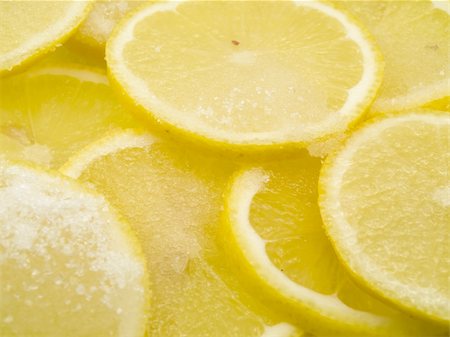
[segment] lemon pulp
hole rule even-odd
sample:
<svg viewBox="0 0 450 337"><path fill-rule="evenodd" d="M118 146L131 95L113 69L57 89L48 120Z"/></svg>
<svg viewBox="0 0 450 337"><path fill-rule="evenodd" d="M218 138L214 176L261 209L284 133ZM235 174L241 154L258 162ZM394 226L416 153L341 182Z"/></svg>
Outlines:
<svg viewBox="0 0 450 337"><path fill-rule="evenodd" d="M9 163L0 158L0 269L1 273L0 294L0 332L3 337L23 336L70 337L88 336L111 337L142 337L146 326L149 300L147 271L142 253L128 227L119 218L103 197L84 190L76 183L64 177L27 167Z"/></svg>
<svg viewBox="0 0 450 337"><path fill-rule="evenodd" d="M274 332L278 336L291 336L301 333L291 325L281 322L281 317L265 308L246 293L230 273L224 262L226 252L221 251L216 244L223 190L228 177L233 169L233 165L215 157L189 151L179 145L155 139L149 135L139 135L132 132L122 132L108 137L75 156L62 170L67 174L91 185L104 194L126 217L133 226L144 248L151 274L153 303L148 331L149 336L209 336L260 336Z"/></svg>
<svg viewBox="0 0 450 337"><path fill-rule="evenodd" d="M353 20L330 5L315 1L223 1L187 1L157 3L142 8L123 21L108 42L106 57L111 74L121 89L130 99L158 121L195 138L223 145L271 146L275 144L306 143L344 130L361 115L374 96L381 79L382 62L370 36Z"/></svg>
<svg viewBox="0 0 450 337"><path fill-rule="evenodd" d="M11 158L35 162L45 167L54 168L59 167L75 152L114 128L125 127L136 125L132 117L117 100L110 87L106 76L102 70L74 65L52 65L46 64L41 67L36 67L27 72L0 80L0 149Z"/></svg>
<svg viewBox="0 0 450 337"><path fill-rule="evenodd" d="M449 151L450 119L447 113L411 113L383 119L372 123L354 133L339 152L328 160L321 177L321 196L320 204L326 228L337 251L345 263L362 283L390 301L417 315L448 323L450 313L448 307L450 290L448 281L450 273L449 235L450 225L448 220L450 216L449 189L450 183L448 175L450 159Z"/></svg>

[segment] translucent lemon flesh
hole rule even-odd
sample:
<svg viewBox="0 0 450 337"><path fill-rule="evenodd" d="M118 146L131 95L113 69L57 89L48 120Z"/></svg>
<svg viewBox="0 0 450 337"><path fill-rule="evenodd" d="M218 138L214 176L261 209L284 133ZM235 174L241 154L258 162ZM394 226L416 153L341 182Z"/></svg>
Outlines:
<svg viewBox="0 0 450 337"><path fill-rule="evenodd" d="M370 109L374 112L388 112L416 108L430 102L450 95L450 64L449 60L450 40L450 12L449 3L445 1L341 1L337 4L345 7L364 23L375 38L385 59L385 69L383 81L378 96Z"/></svg>
<svg viewBox="0 0 450 337"><path fill-rule="evenodd" d="M94 145L78 155L63 168L64 172L94 186L108 198L126 217L133 226L143 246L151 275L153 302L148 330L149 336L237 336L260 336L271 331L277 336L292 336L298 332L293 326L280 322L279 318L249 296L239 285L226 267L226 253L219 249L216 236L218 230L223 190L227 179L233 168L231 164L218 159L189 151L177 145L155 140L150 136L131 133L118 133Z"/></svg>
<svg viewBox="0 0 450 337"><path fill-rule="evenodd" d="M329 160L323 171L321 179L321 208L327 230L337 250L344 261L363 283L387 299L414 313L444 322L449 320L449 299L450 253L449 249L450 213L449 203L450 188L449 171L450 155L449 151L450 119L446 114L421 114L417 113L388 118L369 125L354 134L336 156Z"/></svg>
<svg viewBox="0 0 450 337"><path fill-rule="evenodd" d="M443 331L419 321L415 321L382 303L359 288L348 274L341 266L323 229L317 201L317 186L320 167L320 161L305 154L298 159L265 165L264 169L252 168L241 172L234 179L227 197L227 216L230 222L231 236L228 245L237 250L238 262L251 271L247 275L253 279L254 287L265 289L267 294L276 300L282 310L286 310L304 324L305 328L319 335L348 336L421 336L425 333L437 333Z"/></svg>
<svg viewBox="0 0 450 337"><path fill-rule="evenodd" d="M445 111L450 112L450 96L449 96L444 97L444 98L431 102L425 106L427 108L440 111Z"/></svg>
<svg viewBox="0 0 450 337"><path fill-rule="evenodd" d="M135 125L132 117L118 102L111 89L104 73L100 70L74 66L48 65L37 67L25 73L0 80L0 150L11 158L34 162L46 167L59 167L70 156L80 149L101 136L106 132L115 128Z"/></svg>
<svg viewBox="0 0 450 337"><path fill-rule="evenodd" d="M23 64L28 61L57 47L58 43L72 33L84 18L87 14L89 7L89 1L0 1L0 74L5 73Z"/></svg>
<svg viewBox="0 0 450 337"><path fill-rule="evenodd" d="M381 79L381 62L370 37L359 26L343 13L321 2L267 1L238 2L187 1L154 4L141 9L125 20L109 41L107 49L107 62L113 77L128 96L160 122L164 123L192 136L213 142L254 146L293 143L306 143L342 130L362 114L374 96Z"/></svg>
<svg viewBox="0 0 450 337"><path fill-rule="evenodd" d="M17 165L9 164L0 159L0 277L0 332L3 337L23 336L70 337L90 336L109 337L143 337L149 305L148 282L145 262L135 239L131 237L128 227L121 222L103 197L91 193L65 178Z"/></svg>

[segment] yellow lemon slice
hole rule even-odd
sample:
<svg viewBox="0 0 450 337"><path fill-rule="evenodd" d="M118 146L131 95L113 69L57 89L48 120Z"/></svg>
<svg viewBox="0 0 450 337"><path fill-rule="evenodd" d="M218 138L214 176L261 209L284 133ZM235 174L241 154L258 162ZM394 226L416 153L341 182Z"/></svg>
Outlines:
<svg viewBox="0 0 450 337"><path fill-rule="evenodd" d="M218 247L216 238L219 224L223 189L234 166L213 156L194 152L175 144L160 140L149 134L137 134L131 130L112 134L90 146L70 160L62 169L64 173L90 185L103 194L122 212L136 231L144 249L151 276L152 305L150 323L148 327L148 336L220 336L225 337L298 336L301 332L281 319L277 314L270 311L246 293L230 272L226 264L226 253Z"/></svg>
<svg viewBox="0 0 450 337"><path fill-rule="evenodd" d="M320 160L304 154L296 159L267 164L260 168L256 167L243 170L232 179L226 199L226 217L228 224L225 239L231 252L252 287L263 293L279 310L288 312L308 330L319 336L419 336L431 334L445 330L417 321L382 303L359 288L341 266L324 232L317 202L317 188L320 166Z"/></svg>
<svg viewBox="0 0 450 337"><path fill-rule="evenodd" d="M326 160L320 180L320 205L326 229L339 255L347 266L362 283L386 299L415 314L448 323L450 316L449 306L450 298L450 256L449 252L450 210L449 150L450 118L449 114L411 113L374 122L355 132L338 153Z"/></svg>
<svg viewBox="0 0 450 337"><path fill-rule="evenodd" d="M149 293L146 266L142 253L128 226L121 221L103 197L83 189L79 185L65 177L10 163L0 158L0 270L1 274L0 291L0 335L7 337L17 336L76 337L85 336L112 337L143 337L148 316Z"/></svg>
<svg viewBox="0 0 450 337"><path fill-rule="evenodd" d="M375 38L384 56L386 65L382 84L380 88L379 94L371 108L371 112L393 112L407 109L416 108L430 102L450 95L450 64L449 60L450 40L450 9L448 1L341 1L337 4L344 6L366 25Z"/></svg>
<svg viewBox="0 0 450 337"><path fill-rule="evenodd" d="M138 10L121 22L108 42L106 56L111 75L125 94L157 121L194 138L223 145L252 147L282 145L293 143L302 145L344 130L360 116L372 100L381 80L381 64L380 57L369 35L352 19L330 5L317 1L206 1L159 2Z"/></svg>
<svg viewBox="0 0 450 337"><path fill-rule="evenodd" d="M58 167L77 151L91 142L101 137L106 132L115 128L135 125L132 117L118 102L111 89L107 78L102 70L73 65L46 65L42 67L35 67L27 72L0 80L0 150L11 158L30 161L34 162L46 167Z"/></svg>
<svg viewBox="0 0 450 337"><path fill-rule="evenodd" d="M0 1L1 22L0 27L0 75L4 74L54 49L75 30L88 13L90 5L90 1L72 1Z"/></svg>

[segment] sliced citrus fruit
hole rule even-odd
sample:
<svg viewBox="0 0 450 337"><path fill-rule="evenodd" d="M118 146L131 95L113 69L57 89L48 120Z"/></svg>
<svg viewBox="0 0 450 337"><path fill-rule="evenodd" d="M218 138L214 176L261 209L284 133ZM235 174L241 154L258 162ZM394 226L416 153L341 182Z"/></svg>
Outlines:
<svg viewBox="0 0 450 337"><path fill-rule="evenodd" d="M90 5L90 1L70 1L0 1L0 16L1 20L0 31L0 75L8 72L28 62L33 59L54 49L75 30L88 13Z"/></svg>
<svg viewBox="0 0 450 337"><path fill-rule="evenodd" d="M245 293L229 272L224 262L225 253L218 248L216 238L220 215L222 192L233 165L213 156L193 152L178 145L157 139L147 134L137 134L131 131L122 131L114 134L90 146L70 160L62 169L64 173L89 184L105 195L129 220L143 245L151 275L152 304L150 324L148 330L149 336L237 336L293 336L301 333L288 323L280 323L281 318L270 312Z"/></svg>
<svg viewBox="0 0 450 337"><path fill-rule="evenodd" d="M127 225L123 223L102 196L84 190L76 183L62 176L7 162L0 158L0 277L0 331L2 336L16 336L77 337L81 336L118 337L143 337L148 316L149 292L145 260L136 240Z"/></svg>
<svg viewBox="0 0 450 337"><path fill-rule="evenodd" d="M370 109L374 112L391 112L419 107L427 103L450 95L450 64L449 60L450 40L450 30L449 3L445 1L339 1L338 3L354 13L367 27L374 36L385 58L385 69L383 81L378 96Z"/></svg>
<svg viewBox="0 0 450 337"><path fill-rule="evenodd" d="M33 161L47 167L58 167L72 154L94 140L101 137L106 131L122 126L127 127L135 124L132 117L118 102L103 71L79 66L56 65L43 67L34 67L29 71L15 76L11 76L0 80L0 148L3 152L7 152L15 159Z"/></svg>
<svg viewBox="0 0 450 337"><path fill-rule="evenodd" d="M340 257L361 282L386 299L414 313L448 323L450 316L449 306L450 300L450 239L448 234L450 230L450 198L450 154L449 150L450 118L449 114L411 113L374 122L354 133L339 152L327 160L321 175L320 186L321 190L320 205L326 229Z"/></svg>
<svg viewBox="0 0 450 337"><path fill-rule="evenodd" d="M158 121L196 139L223 145L237 145L249 148L293 143L302 145L345 129L360 116L373 98L381 80L381 61L372 40L360 26L342 12L329 5L316 1L185 1L156 3L140 9L121 22L108 42L106 56L111 75L130 99Z"/></svg>
<svg viewBox="0 0 450 337"><path fill-rule="evenodd" d="M387 306L357 287L350 277L341 266L324 232L317 202L317 188L320 166L320 160L305 154L294 160L283 161L276 163L266 163L263 167L246 169L235 175L231 182L229 191L226 198L226 217L228 224L224 237L231 252L235 253L235 259L245 272L244 276L248 279L253 288L259 289L283 310L288 311L308 330L320 336L415 336L432 335L443 331L428 324L413 320L398 311Z"/></svg>
<svg viewBox="0 0 450 337"><path fill-rule="evenodd" d="M138 1L109 0L105 1L98 1L93 4L93 7L87 18L82 23L73 37L75 41L93 49L98 52L104 53L106 42L115 26L118 22L126 13L145 2L143 1Z"/></svg>

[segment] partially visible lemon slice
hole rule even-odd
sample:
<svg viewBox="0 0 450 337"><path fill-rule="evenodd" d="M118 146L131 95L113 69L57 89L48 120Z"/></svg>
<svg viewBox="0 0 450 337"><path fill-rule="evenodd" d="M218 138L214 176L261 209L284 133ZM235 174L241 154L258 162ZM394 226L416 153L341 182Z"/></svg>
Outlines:
<svg viewBox="0 0 450 337"><path fill-rule="evenodd" d="M37 57L54 49L76 29L83 19L87 16L90 6L90 1L81 1L70 0L66 1L0 1L0 76L29 62Z"/></svg>
<svg viewBox="0 0 450 337"><path fill-rule="evenodd" d="M430 102L450 95L450 64L449 60L450 40L450 6L448 1L338 1L338 4L345 7L364 23L374 36L385 58L385 69L383 81L378 95L371 108L371 112L392 112L419 107Z"/></svg>
<svg viewBox="0 0 450 337"><path fill-rule="evenodd" d="M136 125L133 118L119 103L111 89L107 78L102 70L73 65L46 65L42 67L36 67L22 74L5 78L0 80L0 149L11 158L35 162L45 167L58 167L78 150L100 137L109 130L120 127L128 127Z"/></svg>
<svg viewBox="0 0 450 337"><path fill-rule="evenodd" d="M233 165L216 157L191 151L179 145L160 140L149 134L138 134L132 131L117 132L90 146L70 160L62 169L65 174L87 183L106 196L126 217L133 226L143 246L151 276L153 298L148 336L177 336L196 337L200 336L245 337L273 336L282 337L300 336L301 332L288 323L282 323L282 317L264 307L246 293L230 272L226 262L227 252L220 250L216 242L222 201L222 193L228 177L233 169Z"/></svg>
<svg viewBox="0 0 450 337"><path fill-rule="evenodd" d="M338 153L328 158L320 177L320 205L326 229L340 257L361 282L389 301L413 313L448 324L450 317L450 247L450 197L450 154L449 150L450 118L448 114L431 113L412 113L384 119L368 125L354 133Z"/></svg>
<svg viewBox="0 0 450 337"><path fill-rule="evenodd" d="M233 178L226 199L226 216L228 230L225 235L226 245L234 255L240 269L245 271L244 276L254 288L268 296L278 309L290 312L308 330L319 335L334 336L424 336L443 331L428 324L413 320L396 310L387 306L357 287L349 276L341 266L323 230L317 202L317 186L321 161L304 154L297 159L268 164L261 168L250 168L242 171Z"/></svg>
<svg viewBox="0 0 450 337"><path fill-rule="evenodd" d="M108 0L106 1L96 1L93 5L93 7L87 18L82 23L73 37L74 41L75 41L93 49L99 53L104 53L106 42L115 26L122 17L128 12L138 6L146 2L133 0L129 1L119 0Z"/></svg>
<svg viewBox="0 0 450 337"><path fill-rule="evenodd" d="M106 56L111 75L125 94L158 122L196 139L227 146L245 146L249 148L291 144L303 145L337 132L343 131L361 115L374 97L381 80L382 61L370 37L360 26L344 13L325 3L316 1L182 1L156 3L143 8L121 22L108 42Z"/></svg>
<svg viewBox="0 0 450 337"><path fill-rule="evenodd" d="M3 337L21 336L70 337L90 336L103 337L143 337L148 316L149 297L146 267L142 253L128 226L121 221L103 197L84 190L76 183L65 177L10 163L0 158L0 276L0 330Z"/></svg>

